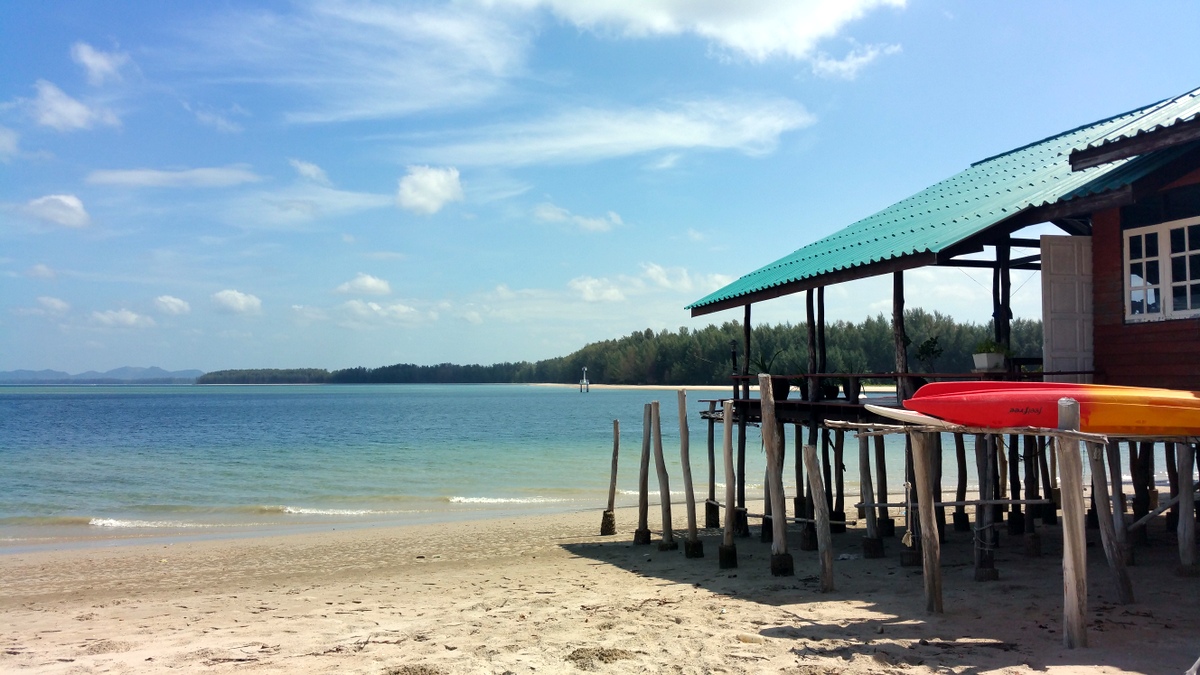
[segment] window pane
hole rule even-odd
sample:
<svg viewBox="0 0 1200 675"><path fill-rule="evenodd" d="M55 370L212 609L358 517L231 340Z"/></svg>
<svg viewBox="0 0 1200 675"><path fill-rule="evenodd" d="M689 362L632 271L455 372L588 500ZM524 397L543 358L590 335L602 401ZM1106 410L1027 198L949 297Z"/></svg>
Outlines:
<svg viewBox="0 0 1200 675"><path fill-rule="evenodd" d="M1145 292L1141 290L1133 290L1130 295L1130 310L1132 314L1144 314L1144 302Z"/></svg>
<svg viewBox="0 0 1200 675"><path fill-rule="evenodd" d="M1130 280L1129 282L1130 286L1140 286L1144 284L1143 264L1139 262L1130 264Z"/></svg>
<svg viewBox="0 0 1200 675"><path fill-rule="evenodd" d="M1157 285L1160 283L1159 274L1159 262L1156 260L1148 260L1145 264L1145 276L1147 284L1152 285ZM1198 254L1195 258L1200 258Z"/></svg>
<svg viewBox="0 0 1200 675"><path fill-rule="evenodd" d="M1158 233L1149 233L1145 235L1145 256L1148 258L1153 258L1158 256Z"/></svg>
<svg viewBox="0 0 1200 675"><path fill-rule="evenodd" d="M1188 227L1189 250L1193 251L1200 250L1200 225L1192 225Z"/></svg>
<svg viewBox="0 0 1200 675"><path fill-rule="evenodd" d="M1200 309L1200 284L1193 284L1191 287L1191 309Z"/></svg>
<svg viewBox="0 0 1200 675"><path fill-rule="evenodd" d="M1181 253L1185 251L1184 240L1184 232L1183 228L1175 228L1170 230L1171 253Z"/></svg>
<svg viewBox="0 0 1200 675"><path fill-rule="evenodd" d="M1189 256L1190 270L1190 280L1196 280L1200 281L1200 254L1193 254Z"/></svg>
<svg viewBox="0 0 1200 675"><path fill-rule="evenodd" d="M1161 308L1159 302L1160 293L1155 289L1146 289L1146 314L1156 314L1160 312Z"/></svg>
<svg viewBox="0 0 1200 675"><path fill-rule="evenodd" d="M1187 273L1185 256L1171 257L1171 264L1172 270L1171 279L1172 283L1182 283L1187 281Z"/></svg>
<svg viewBox="0 0 1200 675"><path fill-rule="evenodd" d="M1188 309L1187 286L1172 286L1172 297L1173 295L1172 307L1173 311L1179 311Z"/></svg>
<svg viewBox="0 0 1200 675"><path fill-rule="evenodd" d="M1143 256L1142 237L1141 235L1131 236L1129 241L1130 251L1130 260L1140 260Z"/></svg>

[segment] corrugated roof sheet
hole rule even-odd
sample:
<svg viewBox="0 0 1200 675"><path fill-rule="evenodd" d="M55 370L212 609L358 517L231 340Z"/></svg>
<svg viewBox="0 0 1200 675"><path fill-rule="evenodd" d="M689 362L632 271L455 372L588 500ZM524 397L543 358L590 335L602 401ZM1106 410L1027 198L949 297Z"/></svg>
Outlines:
<svg viewBox="0 0 1200 675"><path fill-rule="evenodd" d="M979 162L962 172L748 274L686 307L694 309L830 273L915 254L940 252L1024 210L1120 189L1177 157L1178 148L1072 172L1069 161L1071 151L1166 124L1190 110L1190 119L1200 112L1200 89L1193 92L1063 133Z"/></svg>
<svg viewBox="0 0 1200 675"><path fill-rule="evenodd" d="M1118 141L1135 137L1167 128L1179 123L1192 121L1200 117L1200 88L1178 97L1160 102L1149 107L1134 120L1120 128L1112 130L1103 137L1091 141L1086 147L1095 148Z"/></svg>

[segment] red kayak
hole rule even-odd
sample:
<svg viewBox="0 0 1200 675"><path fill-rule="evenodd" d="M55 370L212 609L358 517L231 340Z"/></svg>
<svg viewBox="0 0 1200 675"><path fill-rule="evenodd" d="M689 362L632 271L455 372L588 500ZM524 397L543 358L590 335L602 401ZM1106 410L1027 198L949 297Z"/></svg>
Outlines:
<svg viewBox="0 0 1200 675"><path fill-rule="evenodd" d="M948 382L925 385L903 407L964 426L993 429L1025 427L1055 428L1058 424L1058 400L1071 397L1080 403L1080 431L1127 436L1200 436L1200 392L1140 387L1065 383L991 382Z"/></svg>

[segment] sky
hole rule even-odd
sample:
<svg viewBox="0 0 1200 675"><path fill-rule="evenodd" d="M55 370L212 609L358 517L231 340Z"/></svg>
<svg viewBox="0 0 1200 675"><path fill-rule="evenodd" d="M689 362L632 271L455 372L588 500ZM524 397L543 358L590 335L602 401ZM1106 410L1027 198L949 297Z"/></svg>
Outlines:
<svg viewBox="0 0 1200 675"><path fill-rule="evenodd" d="M397 363L488 363L549 358L646 328L677 330L742 319L738 309L692 319L684 307L718 287L997 153L1200 86L1200 3L984 2L973 0L606 0L309 1L184 3L64 0L0 5L0 369L104 370L124 366L200 369L382 366ZM990 272L940 268L907 273L907 304L981 324L990 318ZM831 287L826 291L827 319L857 321L890 310L890 277ZM1013 272L1013 307L1017 317L1040 318L1040 280L1034 271ZM802 295L755 304L754 322L804 322Z"/></svg>

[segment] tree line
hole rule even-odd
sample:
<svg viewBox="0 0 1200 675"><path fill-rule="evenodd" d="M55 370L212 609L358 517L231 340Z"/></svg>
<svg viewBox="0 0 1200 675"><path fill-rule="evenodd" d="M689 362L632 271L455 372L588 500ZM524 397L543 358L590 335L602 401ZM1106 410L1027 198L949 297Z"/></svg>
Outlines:
<svg viewBox="0 0 1200 675"><path fill-rule="evenodd" d="M726 385L733 370L732 349L736 348L741 359L742 328L739 322L730 321L696 330L635 331L624 337L589 344L572 354L540 361L461 365L447 363L432 365L398 364L376 368L360 367L330 371L319 369L271 369L214 371L198 378L197 384L351 383L578 383L584 366L592 383L644 385ZM914 308L905 311L905 331L910 372L970 372L976 346L992 337L993 327L989 324L960 323L941 313ZM825 373L882 373L895 371L893 330L890 318L881 314L859 322L837 321L826 324L825 337L827 359ZM809 372L807 325L801 324L756 325L752 330L751 371L795 376ZM1042 350L1042 326L1039 320L1017 319L1011 323L1010 355L1040 357Z"/></svg>

